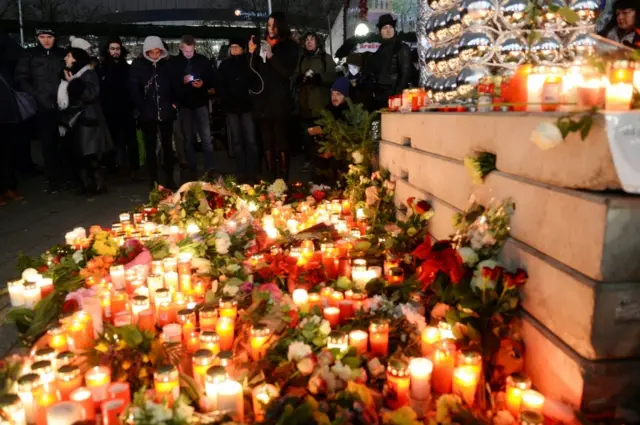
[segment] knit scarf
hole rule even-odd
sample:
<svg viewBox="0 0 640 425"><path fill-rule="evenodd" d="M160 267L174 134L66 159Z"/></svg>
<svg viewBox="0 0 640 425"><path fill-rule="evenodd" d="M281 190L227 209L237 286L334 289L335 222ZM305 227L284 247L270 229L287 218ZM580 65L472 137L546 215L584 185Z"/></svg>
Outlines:
<svg viewBox="0 0 640 425"><path fill-rule="evenodd" d="M268 35L266 40L271 47L273 48L280 40L280 38L278 37L272 38L269 36Z"/></svg>
<svg viewBox="0 0 640 425"><path fill-rule="evenodd" d="M66 109L69 105L69 100L68 89L69 81L65 80L62 80L58 88L57 98L57 102L60 110ZM91 69L90 65L86 65L77 72L72 76L72 80L78 78L87 71Z"/></svg>

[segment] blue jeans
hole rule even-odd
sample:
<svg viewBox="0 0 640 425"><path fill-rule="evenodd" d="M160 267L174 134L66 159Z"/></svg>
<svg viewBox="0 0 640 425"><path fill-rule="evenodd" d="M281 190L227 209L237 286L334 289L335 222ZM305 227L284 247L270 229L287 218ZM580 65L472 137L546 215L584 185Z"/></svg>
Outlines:
<svg viewBox="0 0 640 425"><path fill-rule="evenodd" d="M195 109L183 108L179 109L178 118L184 136L186 153L188 165L191 172L197 173L197 158L195 149L196 137L196 132L200 137L202 144L203 151L205 172L213 169L213 145L211 139L211 133L208 106L203 106Z"/></svg>
<svg viewBox="0 0 640 425"><path fill-rule="evenodd" d="M236 159L237 171L238 176L250 179L255 178L257 174L258 162L258 150L256 138L255 128L252 115L250 112L239 114L226 114L227 126L230 136L231 149Z"/></svg>

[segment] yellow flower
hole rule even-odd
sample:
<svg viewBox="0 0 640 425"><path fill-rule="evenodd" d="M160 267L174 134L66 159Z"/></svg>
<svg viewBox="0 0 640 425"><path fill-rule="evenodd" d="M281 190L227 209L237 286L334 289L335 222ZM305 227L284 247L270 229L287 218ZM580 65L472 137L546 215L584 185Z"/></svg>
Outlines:
<svg viewBox="0 0 640 425"><path fill-rule="evenodd" d="M126 360L122 363L122 367L124 370L128 370L131 366L131 362L127 360Z"/></svg>
<svg viewBox="0 0 640 425"><path fill-rule="evenodd" d="M102 353L106 353L108 349L108 345L104 342L100 342L95 346L95 350Z"/></svg>
<svg viewBox="0 0 640 425"><path fill-rule="evenodd" d="M148 355L144 354L142 357L142 361L145 363L148 363L149 362L149 358Z"/></svg>
<svg viewBox="0 0 640 425"><path fill-rule="evenodd" d="M141 380L142 379L148 376L148 374L146 368L141 368L139 373L138 376Z"/></svg>
<svg viewBox="0 0 640 425"><path fill-rule="evenodd" d="M249 196L253 196L255 195L255 191L252 187L251 189L249 189L247 193L248 193Z"/></svg>

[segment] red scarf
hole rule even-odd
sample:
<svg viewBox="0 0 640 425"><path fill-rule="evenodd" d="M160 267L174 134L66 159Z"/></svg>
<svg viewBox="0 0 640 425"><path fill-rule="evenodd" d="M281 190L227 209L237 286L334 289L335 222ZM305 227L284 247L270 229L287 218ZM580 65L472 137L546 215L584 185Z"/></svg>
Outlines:
<svg viewBox="0 0 640 425"><path fill-rule="evenodd" d="M272 38L269 36L268 35L266 40L272 48L280 41L279 37Z"/></svg>

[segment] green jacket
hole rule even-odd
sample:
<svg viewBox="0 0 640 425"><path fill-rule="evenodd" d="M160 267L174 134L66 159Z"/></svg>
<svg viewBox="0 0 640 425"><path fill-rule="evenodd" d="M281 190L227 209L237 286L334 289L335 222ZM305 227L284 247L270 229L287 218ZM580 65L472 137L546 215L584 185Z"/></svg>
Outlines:
<svg viewBox="0 0 640 425"><path fill-rule="evenodd" d="M320 50L313 55L302 54L297 67L295 80L299 91L299 100L300 116L303 118L316 118L320 117L320 113L330 101L330 89L337 76L334 62L330 55ZM313 77L309 78L305 76L308 70L314 71Z"/></svg>

